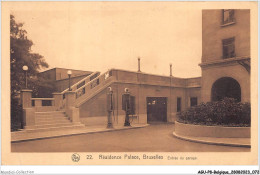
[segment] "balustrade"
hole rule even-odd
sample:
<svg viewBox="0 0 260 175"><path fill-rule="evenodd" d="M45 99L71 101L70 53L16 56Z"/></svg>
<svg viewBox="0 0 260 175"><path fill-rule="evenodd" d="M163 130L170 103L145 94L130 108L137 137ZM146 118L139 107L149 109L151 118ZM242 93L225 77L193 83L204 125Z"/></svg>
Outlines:
<svg viewBox="0 0 260 175"><path fill-rule="evenodd" d="M93 92L96 87L98 87L102 84L112 76L112 71L109 71L105 73L96 77L89 82L87 83L83 86L82 86L76 90L76 97L77 99L86 94L89 94Z"/></svg>
<svg viewBox="0 0 260 175"><path fill-rule="evenodd" d="M32 106L34 107L47 106L53 106L55 105L54 98L31 98L32 102Z"/></svg>

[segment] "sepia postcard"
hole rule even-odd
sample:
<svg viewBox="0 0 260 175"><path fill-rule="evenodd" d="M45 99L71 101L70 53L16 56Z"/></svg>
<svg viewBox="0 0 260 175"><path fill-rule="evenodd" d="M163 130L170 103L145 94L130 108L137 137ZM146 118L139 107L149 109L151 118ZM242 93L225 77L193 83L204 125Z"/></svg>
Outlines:
<svg viewBox="0 0 260 175"><path fill-rule="evenodd" d="M1 121L2 165L258 165L258 15L258 2L150 2L146 1L132 2L53 2L49 2L2 2L2 86L1 91L2 101ZM249 173L259 173L259 169Z"/></svg>

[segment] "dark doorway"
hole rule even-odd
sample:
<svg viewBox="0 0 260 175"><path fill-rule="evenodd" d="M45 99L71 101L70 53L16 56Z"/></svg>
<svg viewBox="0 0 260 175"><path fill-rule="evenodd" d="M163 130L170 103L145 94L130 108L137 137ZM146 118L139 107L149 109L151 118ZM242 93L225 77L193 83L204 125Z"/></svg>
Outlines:
<svg viewBox="0 0 260 175"><path fill-rule="evenodd" d="M224 77L219 79L213 84L211 92L211 97L212 101L219 101L226 97L231 98L233 98L240 102L241 100L241 89L239 84L235 79L228 77Z"/></svg>
<svg viewBox="0 0 260 175"><path fill-rule="evenodd" d="M167 122L167 98L165 97L147 97L147 119L148 123L155 122Z"/></svg>

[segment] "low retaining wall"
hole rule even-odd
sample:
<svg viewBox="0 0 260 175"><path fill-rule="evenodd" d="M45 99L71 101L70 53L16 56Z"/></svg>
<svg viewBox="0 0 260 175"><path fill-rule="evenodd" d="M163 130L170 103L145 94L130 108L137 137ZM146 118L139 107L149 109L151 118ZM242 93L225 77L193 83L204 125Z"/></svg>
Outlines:
<svg viewBox="0 0 260 175"><path fill-rule="evenodd" d="M249 138L251 137L250 134L251 127L232 127L212 126L197 125L189 124L185 124L175 121L175 133L179 135L185 136L202 137L220 137L227 138Z"/></svg>

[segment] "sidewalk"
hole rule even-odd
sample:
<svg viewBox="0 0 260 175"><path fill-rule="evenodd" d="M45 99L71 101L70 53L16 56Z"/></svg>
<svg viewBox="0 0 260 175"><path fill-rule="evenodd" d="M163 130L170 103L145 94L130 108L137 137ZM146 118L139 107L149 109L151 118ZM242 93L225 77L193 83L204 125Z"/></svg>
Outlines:
<svg viewBox="0 0 260 175"><path fill-rule="evenodd" d="M106 128L106 126L96 126L86 127L78 129L65 129L48 131L44 131L26 132L26 130L19 131L15 132L11 132L11 142L17 142L24 141L41 139L58 137L65 136L75 135L84 134L88 134L102 132L108 132L121 130L132 129L140 128L148 126L150 124L132 124L132 126L130 127L118 126L114 126L114 128L110 129Z"/></svg>
<svg viewBox="0 0 260 175"><path fill-rule="evenodd" d="M250 138L228 138L204 137L199 137L185 136L179 135L174 132L173 131L173 135L178 138L181 139L194 142L209 144L218 145L229 146L246 147L251 148Z"/></svg>

